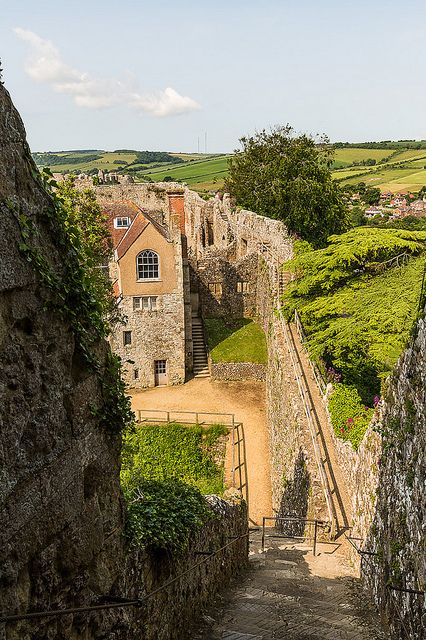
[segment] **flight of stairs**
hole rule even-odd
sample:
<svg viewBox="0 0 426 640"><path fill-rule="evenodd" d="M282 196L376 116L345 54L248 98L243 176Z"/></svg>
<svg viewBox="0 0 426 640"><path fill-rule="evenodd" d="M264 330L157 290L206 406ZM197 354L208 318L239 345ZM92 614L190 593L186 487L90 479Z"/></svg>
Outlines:
<svg viewBox="0 0 426 640"><path fill-rule="evenodd" d="M202 320L196 316L192 318L192 329L193 351L193 369L194 377L198 378L209 377L210 375L203 331Z"/></svg>

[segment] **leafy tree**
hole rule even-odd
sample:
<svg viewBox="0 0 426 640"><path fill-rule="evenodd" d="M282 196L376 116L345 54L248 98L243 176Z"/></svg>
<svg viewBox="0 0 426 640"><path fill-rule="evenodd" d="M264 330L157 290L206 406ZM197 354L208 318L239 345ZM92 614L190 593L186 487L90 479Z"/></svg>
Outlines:
<svg viewBox="0 0 426 640"><path fill-rule="evenodd" d="M366 187L362 195L362 200L367 204L371 205L375 205L379 203L380 199L381 192L379 188L373 187Z"/></svg>
<svg viewBox="0 0 426 640"><path fill-rule="evenodd" d="M374 395L380 393L381 383L392 369L402 350L416 317L425 260L426 232L362 227L354 229L347 233L330 238L330 245L324 249L312 250L307 243L296 243L296 257L285 265L297 276L289 285L283 298L283 311L289 319L296 307L305 327L310 354L324 368L331 367L341 375L342 383L355 386L364 403L370 406ZM402 253L412 254L412 258L402 267L387 260Z"/></svg>
<svg viewBox="0 0 426 640"><path fill-rule="evenodd" d="M229 164L229 176L226 180L225 187L236 200L237 204L266 216L282 220L290 231L311 242L315 247L324 246L329 235L333 233L340 233L348 228L347 212L340 189L332 179L330 170L333 152L326 137L322 138L319 145L312 137L304 134L296 137L291 126L276 126L271 132L263 130L252 136L241 138L242 149L236 151Z"/></svg>
<svg viewBox="0 0 426 640"><path fill-rule="evenodd" d="M56 184L56 195L61 203L68 232L79 236L74 238L74 242L80 246L80 260L93 285L95 293L101 304L105 318L110 324L119 321L119 314L117 306L112 290L107 267L112 255L112 241L108 225L108 218L102 211L96 200L96 196L92 189L79 190L75 186L75 176L70 177Z"/></svg>
<svg viewBox="0 0 426 640"><path fill-rule="evenodd" d="M350 210L350 217L351 225L354 227L362 226L366 223L366 219L362 208L358 206L353 206Z"/></svg>

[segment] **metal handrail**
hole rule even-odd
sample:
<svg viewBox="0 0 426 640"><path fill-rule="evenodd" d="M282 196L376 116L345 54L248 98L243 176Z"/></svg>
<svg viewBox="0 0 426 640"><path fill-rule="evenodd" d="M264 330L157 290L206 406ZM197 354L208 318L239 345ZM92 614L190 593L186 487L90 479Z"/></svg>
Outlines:
<svg viewBox="0 0 426 640"><path fill-rule="evenodd" d="M375 566L372 561L374 557L378 558L378 554L373 552L369 552L358 547L354 543L355 538L346 535L344 532L345 537L356 551L370 566L375 572ZM398 587L398 586L390 584L386 584L386 588L392 593L396 591L407 593L413 595L420 595L424 597L426 593L423 591L407 588ZM411 635L405 624L405 621L400 609L398 602L394 598L393 602L394 606L404 630L407 635L407 640ZM358 540L364 542L364 538L356 538ZM360 568L363 571L362 561Z"/></svg>
<svg viewBox="0 0 426 640"><path fill-rule="evenodd" d="M303 346L307 355L307 358L313 373L313 375L322 396L325 396L327 389L327 383L320 371L318 367L311 359L309 355L308 351L306 347L306 343L307 339L305 331L299 315L295 308L294 315L296 330L300 338L302 346Z"/></svg>
<svg viewBox="0 0 426 640"><path fill-rule="evenodd" d="M221 424L233 427L235 423L235 414L227 413L201 412L190 411L172 410L139 409L136 412L138 422L147 422L153 419L159 422L165 423L180 422L191 424L196 424L200 425L205 424ZM179 416L194 416L195 420L187 421L189 422L179 420ZM207 418L212 416L216 417L214 421L209 421L205 419L200 420L199 417ZM217 420L218 417L224 418L226 420ZM156 416L151 414L160 414L160 418ZM148 414L147 416L143 417L143 414ZM175 415L174 419L170 418Z"/></svg>
<svg viewBox="0 0 426 640"><path fill-rule="evenodd" d="M140 607L149 599L164 589L175 583L199 566L208 561L236 542L249 536L249 531L233 538L232 540L221 547L205 556L199 561L177 576L167 581L143 597L137 599L117 598L109 596L101 596L100 599L105 599L109 598L117 601L106 604L98 604L71 608L46 611L40 611L24 614L0 615L0 623L17 622L23 620L73 614L74 613L81 613L93 611L127 607L131 606Z"/></svg>
<svg viewBox="0 0 426 640"><path fill-rule="evenodd" d="M262 551L265 551L265 537L288 538L297 539L301 538L306 539L310 539L306 536L286 536L281 534L273 535L265 533L266 525L266 521L271 520L275 522L288 522L310 524L314 524L313 547L313 555L316 556L318 525L324 525L323 521L315 519L309 519L296 516L270 516L266 517L263 517L262 526Z"/></svg>
<svg viewBox="0 0 426 640"><path fill-rule="evenodd" d="M285 339L290 355L300 395L305 412L312 441L313 445L314 453L319 473L332 530L332 536L337 533L338 526L336 509L332 499L330 486L316 436L316 430L311 411L307 398L307 391L304 383L303 374L297 362L297 358L294 352L288 332L287 323L280 309L278 315Z"/></svg>

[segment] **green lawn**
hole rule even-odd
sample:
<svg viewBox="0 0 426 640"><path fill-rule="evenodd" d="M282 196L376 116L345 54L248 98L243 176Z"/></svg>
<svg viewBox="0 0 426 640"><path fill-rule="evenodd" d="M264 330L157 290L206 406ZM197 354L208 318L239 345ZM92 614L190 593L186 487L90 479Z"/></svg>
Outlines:
<svg viewBox="0 0 426 640"><path fill-rule="evenodd" d="M224 320L217 318L207 318L205 323L208 345L213 362L250 362L263 364L267 364L267 349L265 335L261 327L253 321L248 319L243 319L237 320L230 324L225 323Z"/></svg>

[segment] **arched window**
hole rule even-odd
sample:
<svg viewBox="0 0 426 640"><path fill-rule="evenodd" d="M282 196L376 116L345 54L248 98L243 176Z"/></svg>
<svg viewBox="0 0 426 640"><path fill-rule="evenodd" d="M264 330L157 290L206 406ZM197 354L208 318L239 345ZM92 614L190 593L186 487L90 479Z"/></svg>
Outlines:
<svg viewBox="0 0 426 640"><path fill-rule="evenodd" d="M158 279L159 277L159 258L158 254L151 250L143 250L137 257L137 276L139 280Z"/></svg>

